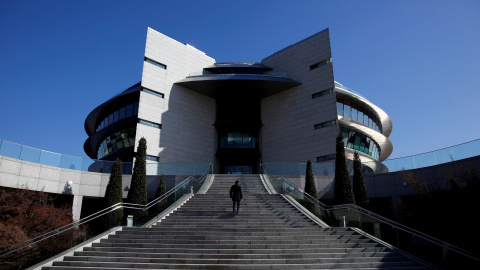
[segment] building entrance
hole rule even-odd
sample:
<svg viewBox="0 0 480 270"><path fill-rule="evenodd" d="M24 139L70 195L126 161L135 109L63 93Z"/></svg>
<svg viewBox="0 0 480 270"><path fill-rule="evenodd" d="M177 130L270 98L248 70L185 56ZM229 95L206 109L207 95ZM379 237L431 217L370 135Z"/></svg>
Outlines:
<svg viewBox="0 0 480 270"><path fill-rule="evenodd" d="M227 174L251 174L253 173L252 166L231 165L230 165L226 165L225 167L224 165L224 173Z"/></svg>
<svg viewBox="0 0 480 270"><path fill-rule="evenodd" d="M221 173L230 174L249 174L256 173L260 155L258 134L262 125L260 119L260 100L254 97L242 95L241 92L231 91L231 95L217 96L216 125L218 142L216 156L219 162Z"/></svg>

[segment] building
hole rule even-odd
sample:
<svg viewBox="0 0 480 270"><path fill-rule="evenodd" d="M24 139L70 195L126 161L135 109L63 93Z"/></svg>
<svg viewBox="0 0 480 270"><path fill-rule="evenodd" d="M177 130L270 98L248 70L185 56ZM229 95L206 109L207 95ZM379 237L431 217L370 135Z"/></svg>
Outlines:
<svg viewBox="0 0 480 270"><path fill-rule="evenodd" d="M326 162L334 160L336 135L342 131L346 148L347 158L352 159L354 150L359 151L362 159L373 171L384 171L385 167L380 163L390 155L393 149L388 137L392 130L391 120L383 110L360 95L335 81L330 44L329 29L324 30L273 54L256 63L216 63L213 58L187 44L183 44L149 28L147 34L142 80L94 109L85 120L85 129L89 137L84 145L85 152L93 159L110 160L120 157L123 161L132 162L139 138L146 137L148 159L163 163L186 162L214 162L217 173L259 173L259 163L278 162L298 163L308 161Z"/></svg>

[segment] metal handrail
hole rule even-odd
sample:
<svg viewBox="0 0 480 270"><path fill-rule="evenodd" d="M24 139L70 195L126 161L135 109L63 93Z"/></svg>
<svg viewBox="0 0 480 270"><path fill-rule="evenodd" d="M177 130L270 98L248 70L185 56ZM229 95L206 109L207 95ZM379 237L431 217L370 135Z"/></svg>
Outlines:
<svg viewBox="0 0 480 270"><path fill-rule="evenodd" d="M126 209L141 210L145 211L152 207L160 201L166 198L175 192L182 188L192 180L193 176L189 176L184 180L183 180L178 184L163 195L157 198L145 205L121 202L101 210L88 216L61 227L28 240L13 246L4 250L0 251L0 258L7 255L19 250L40 242L59 234L74 228L98 218L104 215L119 209ZM205 179L209 172L212 172L213 164L210 165L206 172L200 177Z"/></svg>
<svg viewBox="0 0 480 270"><path fill-rule="evenodd" d="M328 206L324 204L299 188L292 182L287 178L282 175L279 179L286 183L298 192L300 192L304 197L308 198L310 202L314 203L318 206L324 211L330 211L342 209L352 210L387 224L395 228L403 231L412 235L416 236L436 245L443 247L467 257L476 261L480 262L480 258L475 254L438 239L399 223L386 218L356 205L350 204L344 204L340 205ZM271 183L273 183L270 176L266 170L265 166L260 166L263 168L262 170L267 177Z"/></svg>

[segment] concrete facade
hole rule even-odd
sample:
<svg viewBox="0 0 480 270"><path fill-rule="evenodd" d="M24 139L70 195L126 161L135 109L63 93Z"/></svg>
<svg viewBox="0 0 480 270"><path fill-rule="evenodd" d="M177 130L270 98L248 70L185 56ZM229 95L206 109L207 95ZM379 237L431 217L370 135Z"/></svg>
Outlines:
<svg viewBox="0 0 480 270"><path fill-rule="evenodd" d="M300 81L301 85L272 96L263 99L261 105L262 121L264 125L261 130L261 134L263 162L305 162L309 159L315 162L316 157L335 154L335 139L338 133L338 126L332 126L317 130L313 129L315 124L331 121L337 119L334 92L314 99L312 95L318 92L334 87L333 66L331 62L312 70L309 67L324 60L331 60L329 31L327 29L262 60L261 62L279 72L285 72L295 80Z"/></svg>
<svg viewBox="0 0 480 270"><path fill-rule="evenodd" d="M192 47L174 40L148 27L145 53L145 57L165 65L165 69L145 61L144 62L141 86L156 92L164 94L164 99L144 92L140 92L140 97L138 118L161 125L161 129L137 124L136 148L141 137L145 137L148 143L147 154L159 157L162 162L193 162L214 161L215 146L215 130L212 125L215 121L215 103L213 99L185 89L174 84L176 82L186 77L190 74L213 64L215 60Z"/></svg>

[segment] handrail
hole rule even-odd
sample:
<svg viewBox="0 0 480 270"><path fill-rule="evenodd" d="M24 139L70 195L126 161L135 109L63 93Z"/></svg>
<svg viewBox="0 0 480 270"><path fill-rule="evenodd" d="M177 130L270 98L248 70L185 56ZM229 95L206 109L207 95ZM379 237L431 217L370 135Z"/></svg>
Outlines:
<svg viewBox="0 0 480 270"><path fill-rule="evenodd" d="M344 209L350 210L367 216L373 219L381 222L412 235L418 237L427 241L433 244L447 249L467 257L477 262L480 262L480 258L478 255L455 246L416 230L395 221L386 218L356 205L350 204L344 204L340 205L328 206L313 197L299 188L292 182L287 178L281 175L276 181L280 180L287 184L293 188L291 191L295 190L301 194L305 198L319 207L325 212ZM266 169L262 163L262 173L267 176L266 178L273 184L272 178L271 178ZM285 195L287 193L284 191Z"/></svg>
<svg viewBox="0 0 480 270"><path fill-rule="evenodd" d="M188 176L174 187L166 192L165 194L153 200L145 205L131 203L121 202L111 206L103 209L79 220L66 225L23 242L1 251L0 252L0 258L7 255L19 250L40 242L59 234L74 228L98 218L104 215L119 209L126 209L141 210L145 211L174 193L175 192L184 187L193 180L194 182L195 180L193 176ZM207 175L212 173L213 164L210 164L209 168L205 171L203 175L198 178L205 179ZM202 181L197 181L195 182L199 183ZM189 192L193 192L193 188L192 190Z"/></svg>

